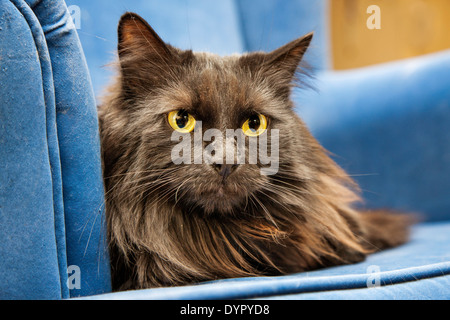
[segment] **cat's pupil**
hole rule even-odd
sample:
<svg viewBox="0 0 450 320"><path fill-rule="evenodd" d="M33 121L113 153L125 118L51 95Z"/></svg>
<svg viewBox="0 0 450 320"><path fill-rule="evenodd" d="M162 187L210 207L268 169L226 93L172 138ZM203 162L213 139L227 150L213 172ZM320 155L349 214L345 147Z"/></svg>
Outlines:
<svg viewBox="0 0 450 320"><path fill-rule="evenodd" d="M180 110L177 115L176 122L177 126L181 129L183 129L188 123L189 119L189 115L186 111L182 110Z"/></svg>
<svg viewBox="0 0 450 320"><path fill-rule="evenodd" d="M257 131L260 127L260 120L259 116L255 115L249 118L249 124L248 122L249 128L253 131Z"/></svg>

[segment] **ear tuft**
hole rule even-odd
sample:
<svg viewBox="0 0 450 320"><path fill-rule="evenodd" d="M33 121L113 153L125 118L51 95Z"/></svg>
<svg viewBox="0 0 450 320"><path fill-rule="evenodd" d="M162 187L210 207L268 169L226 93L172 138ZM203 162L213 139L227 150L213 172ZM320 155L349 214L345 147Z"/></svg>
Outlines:
<svg viewBox="0 0 450 320"><path fill-rule="evenodd" d="M295 40L275 50L268 54L265 64L272 68L277 68L289 72L291 79L295 75L300 63L312 40L313 36L313 32L306 35Z"/></svg>
<svg viewBox="0 0 450 320"><path fill-rule="evenodd" d="M127 53L132 52L137 53L135 51L144 50L148 53L153 53L158 55L161 57L168 57L171 53L169 49L165 43L145 20L137 14L130 12L126 12L120 19L118 29L118 47L119 57L123 58Z"/></svg>
<svg viewBox="0 0 450 320"><path fill-rule="evenodd" d="M135 13L127 12L121 17L118 27L118 51L119 61L122 83L122 88L128 99L147 95L150 90L168 81L173 72L174 68L179 64L179 58L176 49L165 43L144 19Z"/></svg>

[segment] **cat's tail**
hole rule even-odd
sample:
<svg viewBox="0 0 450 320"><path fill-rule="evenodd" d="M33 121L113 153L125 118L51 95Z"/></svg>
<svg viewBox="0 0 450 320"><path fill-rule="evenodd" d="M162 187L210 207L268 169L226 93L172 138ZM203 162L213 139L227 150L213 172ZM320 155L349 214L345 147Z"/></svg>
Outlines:
<svg viewBox="0 0 450 320"><path fill-rule="evenodd" d="M419 216L414 214L405 214L396 212L389 210L370 210L368 211L361 212L362 228L364 230L362 235L362 245L371 251L378 251L383 249L390 248L403 244L409 240L411 226L420 221Z"/></svg>

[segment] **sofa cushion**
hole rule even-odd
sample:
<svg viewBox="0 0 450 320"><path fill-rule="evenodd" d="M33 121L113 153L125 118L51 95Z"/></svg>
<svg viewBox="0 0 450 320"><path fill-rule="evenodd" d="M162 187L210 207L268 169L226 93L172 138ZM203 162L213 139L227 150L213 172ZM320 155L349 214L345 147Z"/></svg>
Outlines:
<svg viewBox="0 0 450 320"><path fill-rule="evenodd" d="M450 299L450 252L447 247L450 242L450 222L440 223L428 223L415 226L412 233L411 241L402 246L370 255L364 262L291 275L275 277L246 278L221 280L190 286L139 290L122 292L86 297L86 299L219 299L241 299L270 297L304 299L302 298L351 298L358 299L359 292L363 292L366 299L375 299L383 297L383 292L392 292L385 297L394 296L398 299L416 299L420 298L437 299Z"/></svg>
<svg viewBox="0 0 450 320"><path fill-rule="evenodd" d="M307 123L315 137L333 154L335 159L360 184L367 207L384 207L421 214L426 221L450 220L450 199L449 194L450 184L450 91L447 86L450 81L450 50L437 53L371 67L345 71L319 73L313 84L317 90L303 90L295 92L297 111Z"/></svg>
<svg viewBox="0 0 450 320"><path fill-rule="evenodd" d="M325 70L330 68L331 59L329 54L330 50L327 19L328 5L328 0L317 0L313 1L307 0L286 1L272 0L235 0L239 11L239 18L241 22L243 38L246 51L271 51L281 46L310 32L314 32L314 36L310 46L305 56L305 60L316 70Z"/></svg>

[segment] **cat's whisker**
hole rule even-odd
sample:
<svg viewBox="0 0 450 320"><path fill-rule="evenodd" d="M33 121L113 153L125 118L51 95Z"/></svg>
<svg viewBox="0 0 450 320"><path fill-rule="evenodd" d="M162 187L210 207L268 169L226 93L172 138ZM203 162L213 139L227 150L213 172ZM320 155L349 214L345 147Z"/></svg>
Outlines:
<svg viewBox="0 0 450 320"><path fill-rule="evenodd" d="M287 185L291 188L295 190L296 192L307 195L315 196L328 197L329 195L317 193L313 193L305 190L298 186L291 184L279 179L273 178L272 177L273 180ZM267 182L270 183L273 187L277 187L282 189L285 191L293 192L292 191L292 190L285 187L281 185L273 184L275 183Z"/></svg>
<svg viewBox="0 0 450 320"><path fill-rule="evenodd" d="M176 189L175 196L175 206L178 202L178 193L179 191L183 186L185 184L191 180L191 178L189 178L187 179L181 183L179 187Z"/></svg>
<svg viewBox="0 0 450 320"><path fill-rule="evenodd" d="M155 170L149 171L151 170L145 170L140 172L130 172L130 174L126 173L123 174L120 183L126 183L132 185L140 185L141 181L148 180L152 180L148 182L151 183L159 183L164 178L160 178L164 175L169 176L174 174L181 170L181 168L177 168L173 169L161 169ZM132 180L129 179L125 180L126 176L130 175L132 176L137 174L139 174L142 176L137 176L136 179ZM155 173L158 175L157 176L153 174L151 175L142 175L142 173Z"/></svg>
<svg viewBox="0 0 450 320"><path fill-rule="evenodd" d="M264 211L266 217L277 229L279 228L277 223L275 221L270 213L264 205L258 198L253 195L252 194L253 199L258 203L260 208Z"/></svg>
<svg viewBox="0 0 450 320"><path fill-rule="evenodd" d="M258 191L260 192L268 198L274 203L281 206L287 210L288 211L291 209L287 207L281 202L277 199L271 196L267 193L263 191L262 190L267 190L265 191L272 192L274 191L268 188L264 187L263 187L261 191L261 189Z"/></svg>
<svg viewBox="0 0 450 320"><path fill-rule="evenodd" d="M149 192L153 194L155 194L158 190L167 186L173 183L172 179L161 181L163 179L161 179L157 181L152 181L144 184L140 184L135 186L129 190L131 192L136 194L138 193L142 195ZM152 188L152 186L155 186L156 184L156 188Z"/></svg>
<svg viewBox="0 0 450 320"><path fill-rule="evenodd" d="M130 171L120 174L104 177L104 179L110 179L115 178L132 175L150 173L158 172L159 173L169 169L164 168L162 169L154 169L135 171Z"/></svg>

